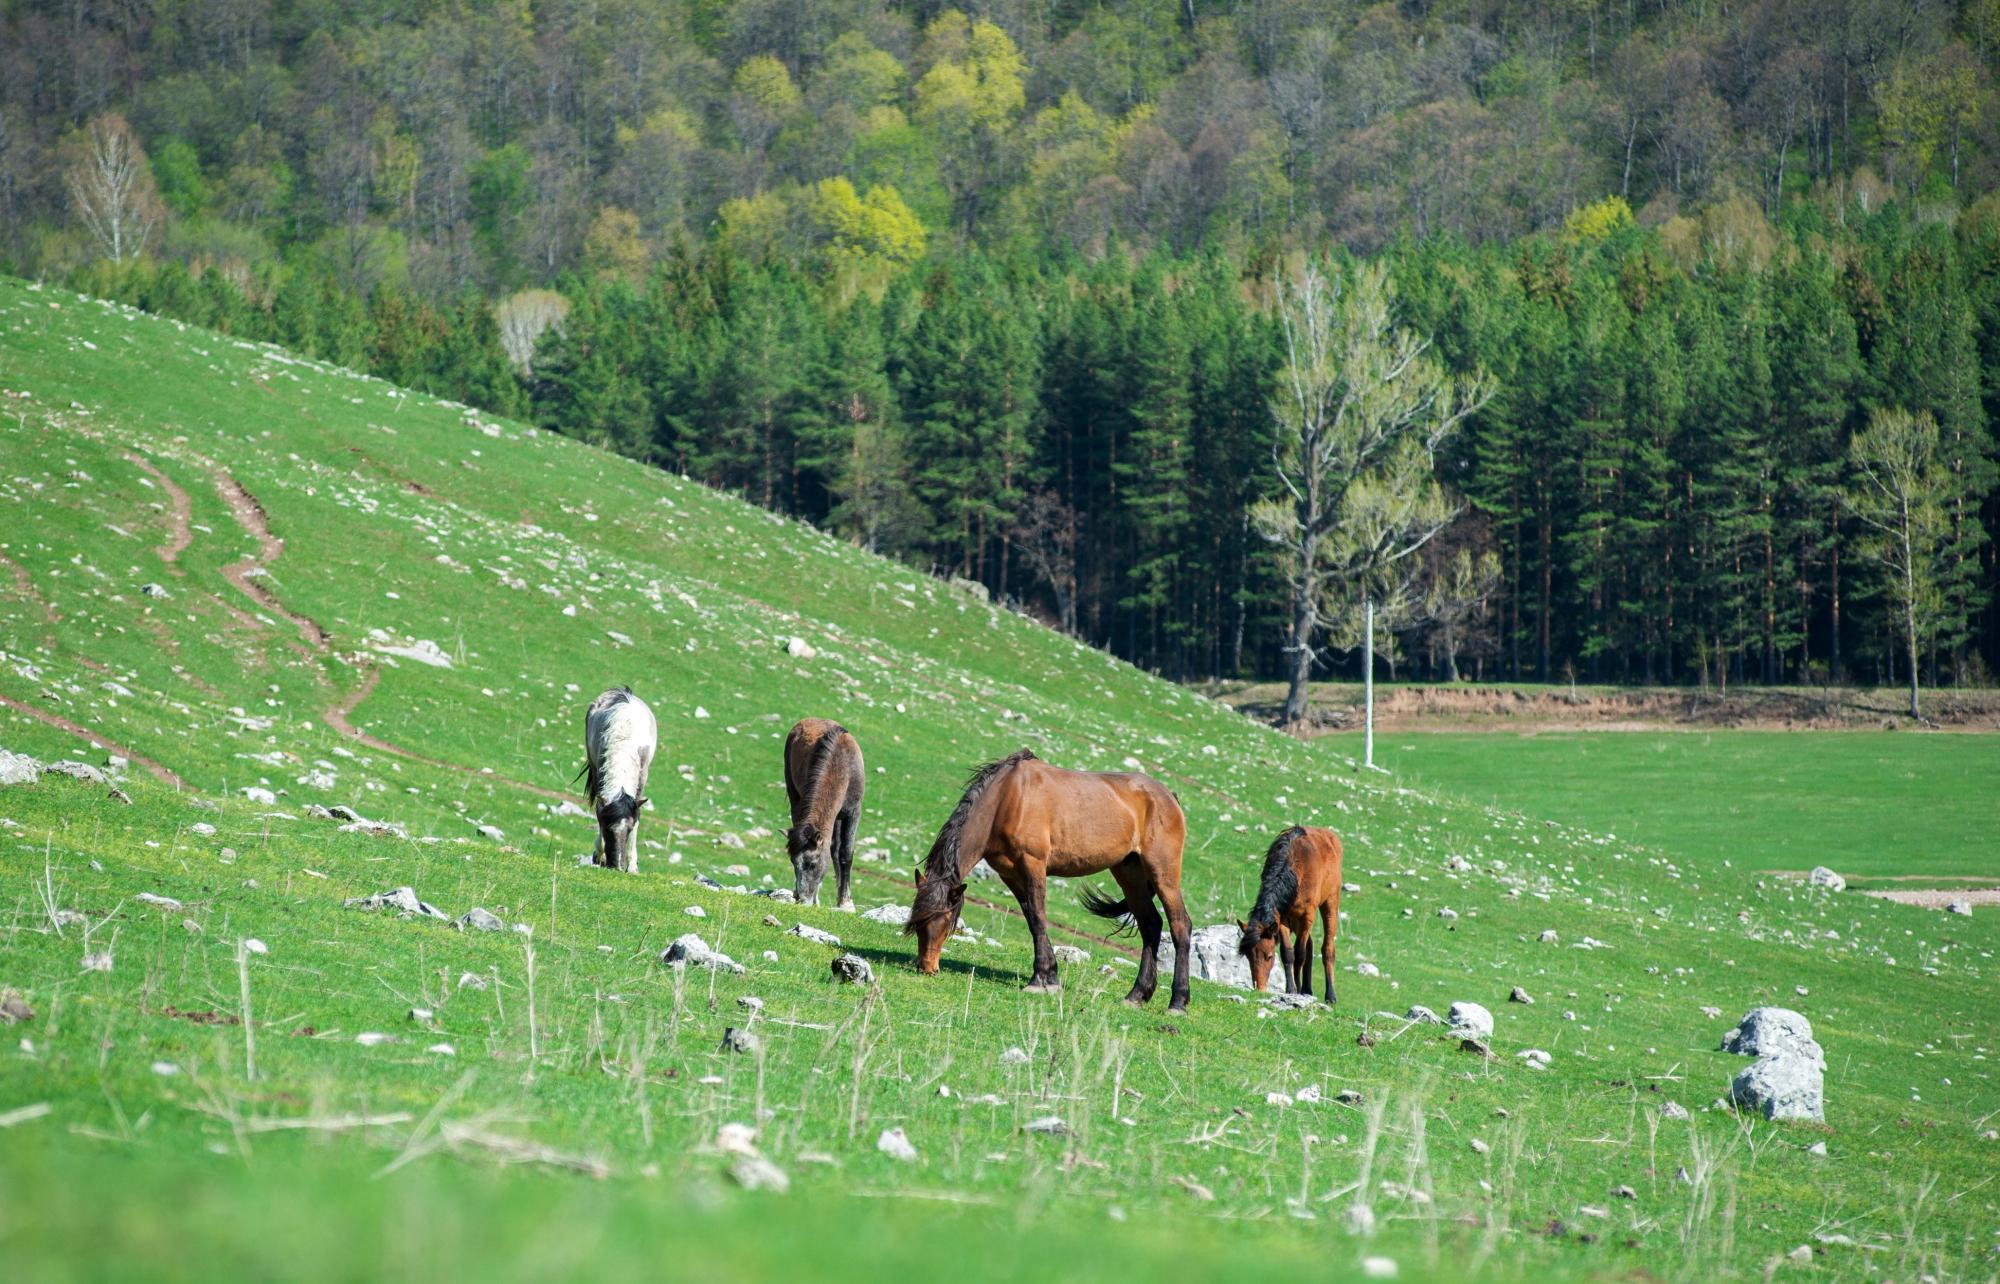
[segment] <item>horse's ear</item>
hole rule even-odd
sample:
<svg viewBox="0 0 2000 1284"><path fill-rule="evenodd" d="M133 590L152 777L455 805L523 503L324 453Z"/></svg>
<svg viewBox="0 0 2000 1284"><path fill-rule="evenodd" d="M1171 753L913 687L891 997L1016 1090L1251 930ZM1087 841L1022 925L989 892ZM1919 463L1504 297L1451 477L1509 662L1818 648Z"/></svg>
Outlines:
<svg viewBox="0 0 2000 1284"><path fill-rule="evenodd" d="M926 871L922 864L913 866L913 883L916 888L921 889L927 881Z"/></svg>
<svg viewBox="0 0 2000 1284"><path fill-rule="evenodd" d="M961 907L965 901L966 893L966 884L960 882L951 890L950 902L953 907Z"/></svg>
<svg viewBox="0 0 2000 1284"><path fill-rule="evenodd" d="M635 803L635 810L640 810L644 809L650 805L650 799L645 797L639 797Z"/></svg>
<svg viewBox="0 0 2000 1284"><path fill-rule="evenodd" d="M1247 934L1249 930L1247 922L1239 918L1236 921L1240 931Z"/></svg>

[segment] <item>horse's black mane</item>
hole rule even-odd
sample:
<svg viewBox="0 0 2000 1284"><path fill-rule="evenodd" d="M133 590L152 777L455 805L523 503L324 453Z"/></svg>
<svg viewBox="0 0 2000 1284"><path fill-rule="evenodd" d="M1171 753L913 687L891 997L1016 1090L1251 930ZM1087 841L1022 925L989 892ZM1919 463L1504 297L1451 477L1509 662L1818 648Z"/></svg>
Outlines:
<svg viewBox="0 0 2000 1284"><path fill-rule="evenodd" d="M815 746L808 768L804 793L808 799L817 798L819 790L840 749L842 739L849 734L844 727L836 723L830 725Z"/></svg>
<svg viewBox="0 0 2000 1284"><path fill-rule="evenodd" d="M939 832L926 858L924 886L917 893L907 929L914 932L914 924L948 913L951 895L963 883L959 867L959 851L964 829L972 811L987 787L1001 772L1037 757L1031 750L1024 748L1003 758L986 763L973 772L957 805Z"/></svg>
<svg viewBox="0 0 2000 1284"><path fill-rule="evenodd" d="M1294 826L1282 832L1269 847L1264 862L1258 896L1249 918L1250 927L1262 928L1275 922L1279 914L1290 905L1298 890L1297 876L1291 860L1291 846L1306 833L1302 826Z"/></svg>

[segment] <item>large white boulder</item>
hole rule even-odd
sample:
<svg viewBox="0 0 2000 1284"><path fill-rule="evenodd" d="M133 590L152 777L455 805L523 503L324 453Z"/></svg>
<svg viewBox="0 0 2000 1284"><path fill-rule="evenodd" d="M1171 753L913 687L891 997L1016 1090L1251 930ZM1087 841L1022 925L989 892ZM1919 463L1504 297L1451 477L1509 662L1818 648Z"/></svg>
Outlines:
<svg viewBox="0 0 2000 1284"><path fill-rule="evenodd" d="M1735 1028L1724 1035L1721 1042L1721 1051L1759 1057L1788 1056L1802 1057L1823 1072L1826 1063L1822 1049L1814 1039L1811 1024L1801 1013L1772 1005L1750 1010Z"/></svg>
<svg viewBox="0 0 2000 1284"><path fill-rule="evenodd" d="M1796 1120L1822 1121L1824 1117L1823 1075L1821 1066L1801 1054L1780 1054L1763 1057L1736 1075L1731 1085L1731 1100L1739 1109L1753 1111L1775 1121Z"/></svg>
<svg viewBox="0 0 2000 1284"><path fill-rule="evenodd" d="M1810 871L1808 882L1811 886L1822 887L1834 892L1844 891L1846 887L1844 877L1829 867L1819 866Z"/></svg>
<svg viewBox="0 0 2000 1284"><path fill-rule="evenodd" d="M1217 924L1194 929L1190 943L1190 976L1247 990L1253 988L1248 961L1238 951L1242 931L1235 924ZM1162 977L1171 978L1176 958L1170 931L1163 926L1159 950L1158 967Z"/></svg>

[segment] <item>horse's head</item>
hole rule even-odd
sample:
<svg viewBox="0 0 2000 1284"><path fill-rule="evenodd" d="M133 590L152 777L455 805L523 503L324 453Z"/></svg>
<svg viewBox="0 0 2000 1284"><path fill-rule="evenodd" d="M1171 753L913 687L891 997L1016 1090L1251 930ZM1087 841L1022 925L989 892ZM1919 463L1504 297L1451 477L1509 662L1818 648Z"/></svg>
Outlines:
<svg viewBox="0 0 2000 1284"><path fill-rule="evenodd" d="M786 835L787 848L795 877L794 893L796 902L802 904L817 904L820 886L828 867L830 857L831 835L809 821L791 828Z"/></svg>
<svg viewBox="0 0 2000 1284"><path fill-rule="evenodd" d="M948 881L941 876L933 880L920 865L915 872L916 896L905 931L916 937L916 964L920 974L935 975L939 970L939 963L944 943L956 928L965 899L966 887L964 881Z"/></svg>
<svg viewBox="0 0 2000 1284"><path fill-rule="evenodd" d="M1248 960L1254 989L1260 991L1265 990L1276 955L1276 924L1272 923L1258 927L1239 919L1238 923L1241 933L1238 952Z"/></svg>
<svg viewBox="0 0 2000 1284"><path fill-rule="evenodd" d="M597 806L597 819L605 851L610 856L610 867L617 869L636 869L636 831L640 811L649 800L621 791L616 797Z"/></svg>

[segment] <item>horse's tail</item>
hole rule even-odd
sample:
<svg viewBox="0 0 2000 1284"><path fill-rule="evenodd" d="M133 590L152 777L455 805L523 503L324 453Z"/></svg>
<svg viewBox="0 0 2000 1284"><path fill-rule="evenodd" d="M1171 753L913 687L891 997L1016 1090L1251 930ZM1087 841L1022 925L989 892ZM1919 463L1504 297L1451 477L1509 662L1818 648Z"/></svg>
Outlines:
<svg viewBox="0 0 2000 1284"><path fill-rule="evenodd" d="M1079 889L1078 898L1083 908L1094 916L1115 920L1123 918L1133 913L1127 898L1113 899L1098 893L1087 885ZM1133 925L1127 924L1120 932Z"/></svg>
<svg viewBox="0 0 2000 1284"><path fill-rule="evenodd" d="M950 913L953 893L963 885L960 861L967 826L976 805L997 780L1022 762L1036 759L1032 751L1024 748L1003 758L984 764L972 774L958 803L938 834L926 858L923 870L925 877L914 901L906 932L915 932L918 924Z"/></svg>

